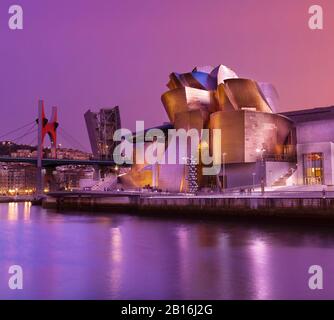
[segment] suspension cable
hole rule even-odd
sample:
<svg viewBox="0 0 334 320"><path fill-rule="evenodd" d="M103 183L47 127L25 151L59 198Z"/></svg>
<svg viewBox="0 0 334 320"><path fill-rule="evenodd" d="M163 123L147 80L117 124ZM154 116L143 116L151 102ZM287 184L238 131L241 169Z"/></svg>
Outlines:
<svg viewBox="0 0 334 320"><path fill-rule="evenodd" d="M37 133L37 129L35 130L30 132L25 134L25 135L20 136L22 137L18 137L15 143L18 144L25 144L23 140L25 138L31 135L31 134L35 134ZM35 141L35 136L34 139Z"/></svg>
<svg viewBox="0 0 334 320"><path fill-rule="evenodd" d="M36 125L35 124L35 121L33 121L29 123L20 127L10 131L0 136L0 139L2 139L2 138L14 133L19 131L31 125L32 124Z"/></svg>
<svg viewBox="0 0 334 320"><path fill-rule="evenodd" d="M36 133L37 132L37 128L36 130L35 125L32 126L23 134L14 139L11 140L16 143L17 145L19 141L23 138L32 134L32 133Z"/></svg>
<svg viewBox="0 0 334 320"><path fill-rule="evenodd" d="M74 141L74 145L75 145L84 151L86 151L87 153L86 147L82 145L79 141L66 131L64 128L60 127L58 128L59 132L59 133L65 140L66 141L71 143L69 144L73 144ZM67 139L71 140L71 142L67 140ZM67 137L67 138L64 136L65 134Z"/></svg>

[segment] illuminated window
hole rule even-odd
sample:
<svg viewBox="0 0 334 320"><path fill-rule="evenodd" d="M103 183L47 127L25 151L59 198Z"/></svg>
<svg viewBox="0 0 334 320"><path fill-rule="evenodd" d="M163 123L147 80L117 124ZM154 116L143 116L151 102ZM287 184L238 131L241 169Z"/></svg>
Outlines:
<svg viewBox="0 0 334 320"><path fill-rule="evenodd" d="M308 154L304 154L303 156L304 178L304 184L310 185L319 184L323 184L323 154L321 153L312 153Z"/></svg>

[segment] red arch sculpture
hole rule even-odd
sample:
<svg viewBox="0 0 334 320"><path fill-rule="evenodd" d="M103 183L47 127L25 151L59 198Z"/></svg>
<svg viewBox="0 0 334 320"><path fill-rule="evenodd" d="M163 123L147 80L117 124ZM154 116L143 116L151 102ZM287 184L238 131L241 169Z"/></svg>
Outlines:
<svg viewBox="0 0 334 320"><path fill-rule="evenodd" d="M41 144L41 149L43 149L44 141L46 135L48 135L50 139L51 143L51 154L52 158L56 158L57 156L56 152L57 142L57 129L59 125L57 119L58 121L57 112L57 107L52 107L52 112L50 121L46 118L45 113L44 101L40 99L39 104L39 117L37 120L38 125L40 122L38 121L41 121L42 126L41 131L41 135L39 138L39 142L37 143Z"/></svg>

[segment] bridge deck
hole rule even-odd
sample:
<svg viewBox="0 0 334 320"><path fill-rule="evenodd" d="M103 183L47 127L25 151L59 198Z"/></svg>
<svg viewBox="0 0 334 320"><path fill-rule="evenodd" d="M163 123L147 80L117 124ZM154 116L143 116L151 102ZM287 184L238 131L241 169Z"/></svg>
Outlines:
<svg viewBox="0 0 334 320"><path fill-rule="evenodd" d="M51 167L67 165L90 165L95 166L93 165L102 166L114 166L116 165L114 161L108 160L83 160L61 159L43 159L42 162L42 166L45 167ZM0 163L28 163L37 165L37 159L35 158L20 158L4 157L0 157Z"/></svg>

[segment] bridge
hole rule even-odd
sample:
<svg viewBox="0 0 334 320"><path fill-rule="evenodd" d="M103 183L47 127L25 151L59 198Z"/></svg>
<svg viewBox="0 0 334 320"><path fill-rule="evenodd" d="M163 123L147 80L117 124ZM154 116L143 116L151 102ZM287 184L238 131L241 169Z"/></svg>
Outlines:
<svg viewBox="0 0 334 320"><path fill-rule="evenodd" d="M115 162L110 160L97 160L93 159L89 160L85 160L63 159L59 159L45 158L43 159L42 160L42 167L52 167L72 165L94 166L107 167L112 167L116 166ZM0 155L0 163L27 163L37 165L38 159L36 158L21 158L5 157L1 157Z"/></svg>
<svg viewBox="0 0 334 320"><path fill-rule="evenodd" d="M77 146L81 147L76 149L85 149L80 142L79 142L63 129L59 127L57 111L57 107L52 107L52 112L50 120L46 118L44 104L44 100L39 100L38 107L38 116L36 120L32 121L25 125L4 134L0 135L0 140L13 134L17 135L20 134L16 139L10 139L10 141L20 144L17 142L30 136L34 136L34 140L25 145L32 146L32 142L37 148L37 157L20 157L0 156L0 163L25 163L35 165L37 169L36 188L36 192L37 196L41 196L44 189L43 185L44 183L43 179L42 168L46 168L49 175L52 170L52 168L60 166L67 166L71 165L76 166L92 166L102 168L113 167L116 169L115 161L103 159L89 159L85 160L71 159L57 159L57 138L59 129L61 129L60 134L64 139L71 139L71 146L75 141ZM51 158L44 158L44 141L47 136L49 138L51 145ZM26 130L23 134L22 130Z"/></svg>

